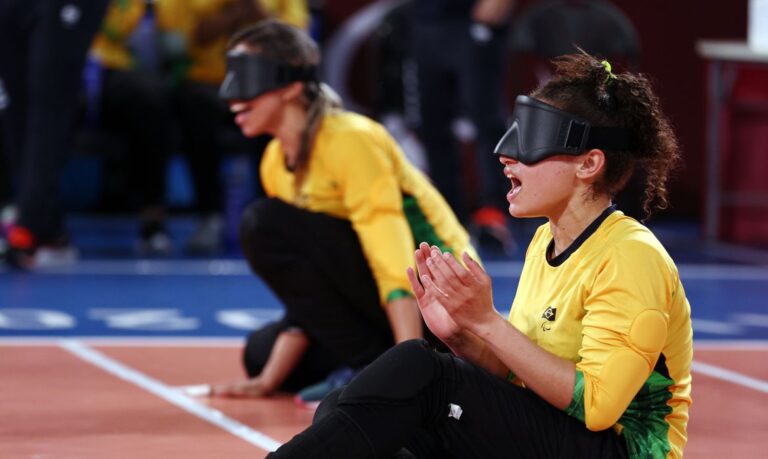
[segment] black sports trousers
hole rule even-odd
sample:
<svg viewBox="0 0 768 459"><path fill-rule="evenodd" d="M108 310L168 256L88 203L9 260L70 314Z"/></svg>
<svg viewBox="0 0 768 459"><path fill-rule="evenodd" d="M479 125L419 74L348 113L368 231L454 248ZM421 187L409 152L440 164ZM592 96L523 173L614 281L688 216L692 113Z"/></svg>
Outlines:
<svg viewBox="0 0 768 459"><path fill-rule="evenodd" d="M583 423L548 404L531 391L517 386L451 354L434 352L424 340L411 340L395 346L366 368L339 393L333 393L321 404L314 424L267 457L272 458L390 458L394 457L441 458L547 458L627 458L624 440L611 429L598 432L589 431Z"/></svg>
<svg viewBox="0 0 768 459"><path fill-rule="evenodd" d="M244 355L244 364L250 376L258 375L266 362L277 335L290 327L298 327L308 335L311 341L310 349L298 367L282 387L286 390L296 390L325 378L329 372L341 366L361 367L369 363L393 345L393 338L388 320L380 302L377 286L362 250L359 240L349 221L301 209L275 198L262 198L249 205L243 213L240 230L241 248L252 270L269 286L285 307L285 316L279 321L254 332L249 336Z"/></svg>

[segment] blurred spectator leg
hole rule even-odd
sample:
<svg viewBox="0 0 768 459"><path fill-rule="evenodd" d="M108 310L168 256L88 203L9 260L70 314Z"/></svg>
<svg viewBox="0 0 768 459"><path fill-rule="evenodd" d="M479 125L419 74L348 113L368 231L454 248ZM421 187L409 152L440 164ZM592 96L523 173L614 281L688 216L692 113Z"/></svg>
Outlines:
<svg viewBox="0 0 768 459"><path fill-rule="evenodd" d="M426 150L431 178L436 187L446 199L461 222L467 224L466 197L462 185L463 177L458 147L452 131L452 124L457 112L456 81L452 63L454 46L454 39L444 26L436 24L414 24L414 55L418 68L419 94L421 114L421 123L418 129L418 134Z"/></svg>
<svg viewBox="0 0 768 459"><path fill-rule="evenodd" d="M10 250L8 260L13 266L30 267L36 263L70 261L75 252L69 245L64 226L64 215L58 199L59 176L66 159L73 132L81 74L87 50L101 20L106 7L107 0L92 0L18 1L6 0L0 5L2 51L0 77L5 82L8 96L9 133L16 137L10 139L13 174L17 178L16 197L18 220L9 233ZM36 259L32 257L38 251Z"/></svg>
<svg viewBox="0 0 768 459"><path fill-rule="evenodd" d="M169 155L172 112L170 94L165 81L151 74L131 71L119 71L109 70L105 72L101 109L103 126L109 131L118 134L129 145L126 172L130 186L136 187L134 205L140 208L140 226L137 250L141 255L166 255L174 249L166 227L165 194L165 171Z"/></svg>
<svg viewBox="0 0 768 459"><path fill-rule="evenodd" d="M491 27L474 23L469 29L465 30L463 46L457 50L459 54L458 60L463 63L458 70L460 74L461 93L466 97L465 104L470 118L476 128L475 158L475 167L478 178L478 208L474 209L472 221L476 238L480 245L494 251L502 251L507 254L512 254L516 248L508 224L507 203L505 197L509 185L503 173L497 157L493 153L496 144L505 132L505 112L503 92L504 66L504 56L507 33L507 27Z"/></svg>
<svg viewBox="0 0 768 459"><path fill-rule="evenodd" d="M221 214L222 200L221 167L222 148L219 141L219 134L224 124L230 122L228 107L218 96L218 86L187 81L176 93L177 115L182 126L184 151L187 155L195 188L196 210L201 218L198 226L187 242L186 249L193 253L212 253L221 248L223 235L223 226Z"/></svg>

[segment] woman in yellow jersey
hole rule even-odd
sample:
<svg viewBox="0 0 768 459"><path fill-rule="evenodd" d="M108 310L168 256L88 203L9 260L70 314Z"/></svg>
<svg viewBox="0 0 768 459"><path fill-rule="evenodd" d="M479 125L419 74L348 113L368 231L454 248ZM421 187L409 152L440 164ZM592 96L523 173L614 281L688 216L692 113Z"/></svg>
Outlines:
<svg viewBox="0 0 768 459"><path fill-rule="evenodd" d="M250 380L215 387L212 393L233 396L264 396L278 389L293 391L320 382L299 394L300 401L318 401L328 388L348 381L351 376L397 342L422 337L422 321L405 272L413 263L414 242L426 240L448 252L473 251L468 236L446 203L422 173L412 166L384 127L368 118L340 109L333 93L317 79L316 70L320 57L317 46L304 31L277 20L266 20L233 36L228 57L228 72L221 89L222 98L228 99L238 125L247 137L267 133L275 137L266 149L260 165L261 182L268 198L258 200L244 211L241 228L241 246L253 271L267 283L287 309L284 318L250 335L243 356Z"/></svg>
<svg viewBox="0 0 768 459"><path fill-rule="evenodd" d="M613 73L609 64L582 53L557 58L555 77L531 94L517 98L512 125L495 149L511 184L507 197L510 214L516 217L547 217L530 244L509 319L499 316L493 306L490 277L467 253L462 256L467 269L437 247L422 243L415 255L418 274L409 268L409 277L426 324L453 351L453 355L434 352L415 339L392 348L360 373L347 387L328 396L318 410L313 425L269 456L282 458L357 457L556 458L681 458L685 444L691 383L692 337L690 308L673 261L649 229L615 209L611 201L638 166L646 171L645 210L667 206L667 179L679 156L676 139L647 80L641 75Z"/></svg>

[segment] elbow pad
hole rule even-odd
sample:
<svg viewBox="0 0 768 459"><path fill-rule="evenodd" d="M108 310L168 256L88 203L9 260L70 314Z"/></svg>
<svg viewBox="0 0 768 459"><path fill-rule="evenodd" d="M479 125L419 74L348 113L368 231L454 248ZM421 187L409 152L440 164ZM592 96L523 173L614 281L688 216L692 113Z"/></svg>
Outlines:
<svg viewBox="0 0 768 459"><path fill-rule="evenodd" d="M635 317L626 336L628 346L612 352L604 364L598 377L584 375L587 379L584 389L584 414L586 427L595 431L608 429L617 422L650 374L666 341L667 331L667 318L660 310L645 310Z"/></svg>

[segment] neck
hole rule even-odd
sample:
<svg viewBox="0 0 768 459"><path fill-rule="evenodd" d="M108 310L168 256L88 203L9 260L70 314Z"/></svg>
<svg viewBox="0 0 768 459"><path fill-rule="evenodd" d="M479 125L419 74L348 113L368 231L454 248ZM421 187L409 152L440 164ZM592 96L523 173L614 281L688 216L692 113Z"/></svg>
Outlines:
<svg viewBox="0 0 768 459"><path fill-rule="evenodd" d="M588 198L577 203L572 202L558 215L549 217L550 230L553 236L554 244L554 251L553 256L557 256L567 249L582 232L607 208L611 205L611 199L607 196L600 196L596 199Z"/></svg>
<svg viewBox="0 0 768 459"><path fill-rule="evenodd" d="M285 107L283 115L274 135L279 140L286 159L286 163L293 166L297 159L301 143L301 135L306 126L307 120L307 113L305 108L301 104L291 103Z"/></svg>

